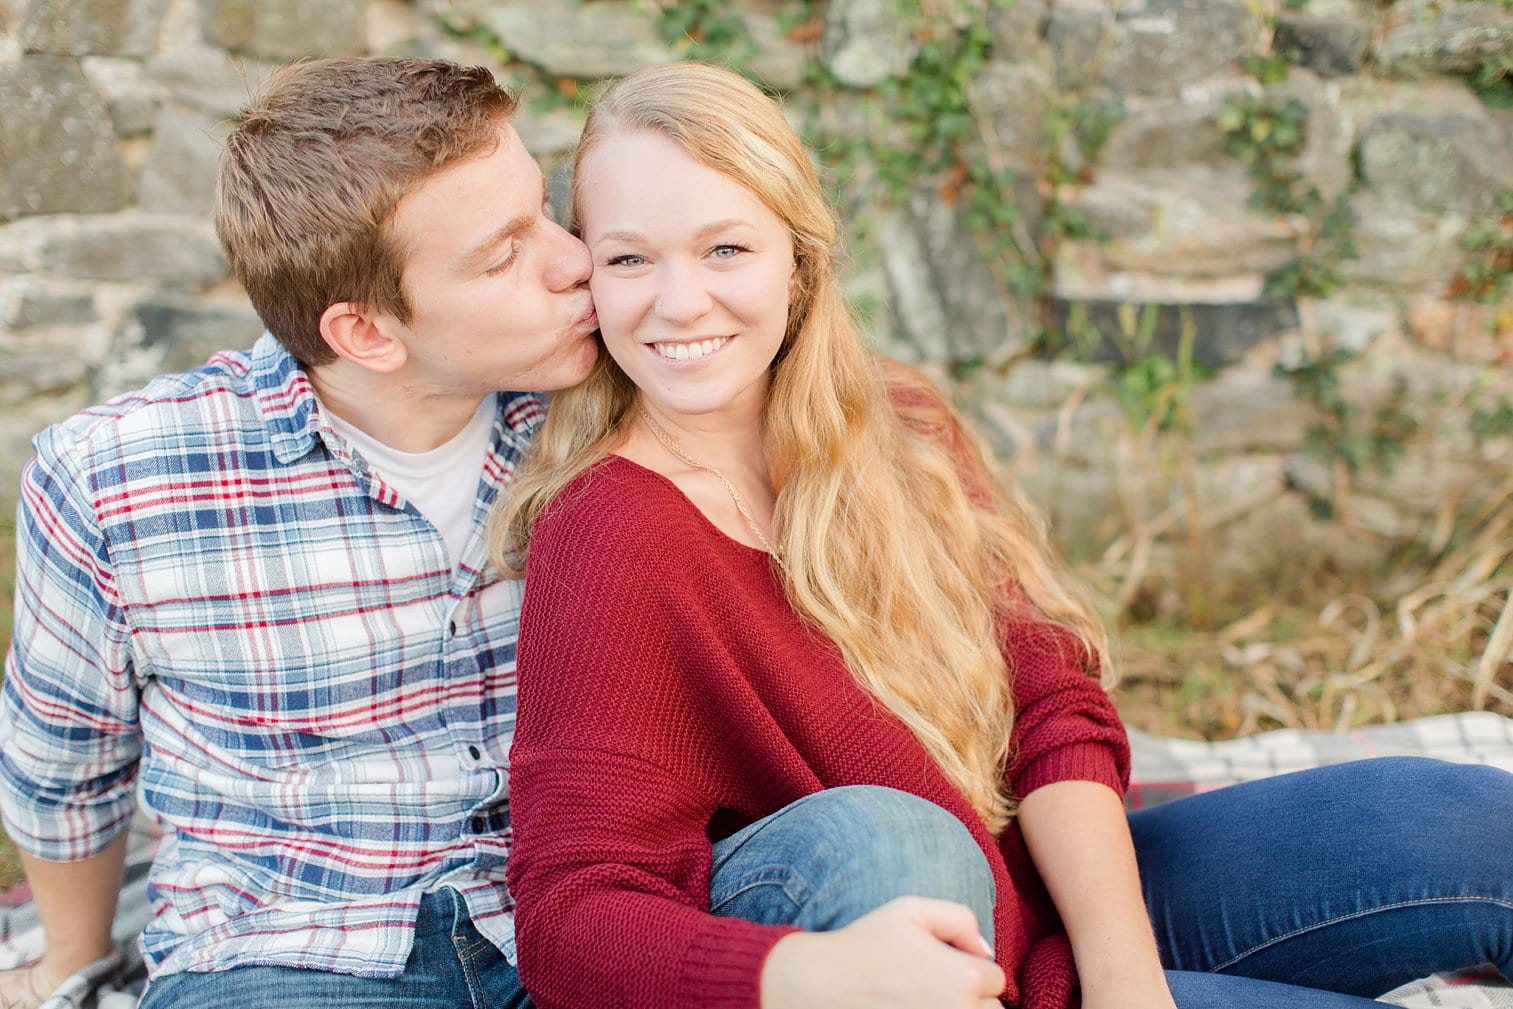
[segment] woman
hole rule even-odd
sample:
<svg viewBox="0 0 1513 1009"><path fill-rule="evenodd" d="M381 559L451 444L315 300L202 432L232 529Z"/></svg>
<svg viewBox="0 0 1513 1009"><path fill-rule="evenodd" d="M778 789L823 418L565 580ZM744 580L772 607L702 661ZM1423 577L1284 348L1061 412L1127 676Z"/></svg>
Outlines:
<svg viewBox="0 0 1513 1009"><path fill-rule="evenodd" d="M1164 973L1142 897L1122 794L1128 775L1128 743L1097 678L1105 641L1089 606L1072 590L1028 508L994 476L981 450L939 398L906 372L880 372L860 345L836 290L834 224L807 156L776 105L735 74L686 62L644 71L611 86L592 111L576 160L574 210L595 265L592 283L606 353L587 384L555 398L535 449L496 525L495 559L528 575L519 658L520 696L511 778L513 847L510 864L522 978L541 1007L878 1004L898 993L815 994L890 966L864 957L821 967L826 956L870 950L929 965L935 996L913 1004L1064 1006L1114 1006L1340 1006L1371 1004L1349 996L1208 973L1275 942L1191 929L1166 938L1174 971ZM778 870L837 849L906 847L923 835L943 847L905 857L904 889L953 903L890 902L892 871L838 872L855 901L821 892L755 897ZM1255 860L1214 869L1202 884L1152 887L1152 906L1218 896L1211 880L1260 868ZM1221 835L1231 808L1203 806L1184 826L1217 819ZM1167 816L1144 829L1163 845L1176 820ZM1217 852L1257 840L1230 830ZM911 875L923 862L941 869L939 882ZM1290 976L1296 965L1279 962L1257 976Z"/></svg>

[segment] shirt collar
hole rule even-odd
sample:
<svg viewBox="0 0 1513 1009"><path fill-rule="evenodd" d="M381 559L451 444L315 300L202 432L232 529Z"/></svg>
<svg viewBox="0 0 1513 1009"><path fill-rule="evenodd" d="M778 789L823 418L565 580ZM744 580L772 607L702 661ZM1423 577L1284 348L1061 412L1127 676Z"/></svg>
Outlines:
<svg viewBox="0 0 1513 1009"><path fill-rule="evenodd" d="M306 371L271 334L265 332L252 348L252 376L257 405L268 430L272 453L280 463L289 463L304 456L314 447L320 420L319 403Z"/></svg>
<svg viewBox="0 0 1513 1009"><path fill-rule="evenodd" d="M305 456L317 445L322 424L320 404L306 371L275 337L265 332L251 350L252 376L257 405L268 431L272 454L280 463L287 464ZM490 451L497 453L503 448L512 456L522 454L544 414L545 399L543 395L504 392L498 398L499 407Z"/></svg>

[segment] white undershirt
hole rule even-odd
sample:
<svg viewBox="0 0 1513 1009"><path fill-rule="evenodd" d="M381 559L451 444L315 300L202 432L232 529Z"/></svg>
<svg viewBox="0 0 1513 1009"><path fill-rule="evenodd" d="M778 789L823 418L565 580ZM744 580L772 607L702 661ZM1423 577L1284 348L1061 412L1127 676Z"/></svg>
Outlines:
<svg viewBox="0 0 1513 1009"><path fill-rule="evenodd" d="M327 411L325 415L332 428L351 444L377 474L434 525L443 538L452 569L456 568L473 530L474 506L498 408L496 393L486 396L469 422L455 436L437 448L419 453L402 452L386 445Z"/></svg>

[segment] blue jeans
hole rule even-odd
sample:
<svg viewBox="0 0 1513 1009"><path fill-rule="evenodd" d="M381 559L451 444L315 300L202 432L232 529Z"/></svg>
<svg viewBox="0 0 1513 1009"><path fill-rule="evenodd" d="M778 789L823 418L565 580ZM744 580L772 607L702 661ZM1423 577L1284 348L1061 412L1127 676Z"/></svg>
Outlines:
<svg viewBox="0 0 1513 1009"><path fill-rule="evenodd" d="M1425 974L1488 962L1513 975L1513 775L1493 769L1412 758L1389 758L1316 769L1219 790L1130 815L1146 895L1175 1001L1181 1009L1348 1009L1381 1005L1370 999ZM712 897L716 913L819 930L838 928L895 896L913 892L972 905L990 937L991 880L982 854L958 821L922 800L886 789L854 788L811 796L717 844ZM918 872L918 859L937 862Z"/></svg>
<svg viewBox="0 0 1513 1009"><path fill-rule="evenodd" d="M1147 900L1175 998L1180 1009L1347 1009L1380 1005L1368 999L1427 973L1488 962L1513 975L1513 775L1491 769L1412 758L1388 758L1326 767L1223 789L1130 814ZM855 786L811 795L715 844L711 900L715 913L818 930L838 928L896 896L913 893L969 904L991 937L992 880L982 855L960 822L928 802L888 789ZM373 1009L529 1006L510 967L442 893L423 902L412 961L398 981L375 981L276 968L242 968L219 975L173 975L152 986L143 1008L201 1009L231 1003L242 1009L287 1009L288 1005L353 1004Z"/></svg>
<svg viewBox="0 0 1513 1009"><path fill-rule="evenodd" d="M1231 982L1243 977L1300 986L1280 1006L1372 1006L1367 1000L1428 973L1489 963L1513 978L1513 775L1495 769L1416 758L1377 758L1279 776L1207 793L1133 813L1129 818L1151 916L1179 1007L1274 1004L1247 996L1243 1003L1225 996ZM1316 990L1345 993L1329 1000Z"/></svg>
<svg viewBox="0 0 1513 1009"><path fill-rule="evenodd" d="M473 927L465 904L453 890L443 889L423 896L418 913L414 945L403 973L395 979L365 978L323 971L273 966L250 966L210 973L176 973L150 983L138 1009L297 1009L326 1006L361 1009L529 1009L530 1004L515 971L499 950Z"/></svg>

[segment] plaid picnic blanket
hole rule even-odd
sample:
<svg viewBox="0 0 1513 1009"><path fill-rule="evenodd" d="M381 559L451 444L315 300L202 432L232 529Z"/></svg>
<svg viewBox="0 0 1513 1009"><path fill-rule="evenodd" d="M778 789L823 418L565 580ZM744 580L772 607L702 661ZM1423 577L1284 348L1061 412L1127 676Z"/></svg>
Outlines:
<svg viewBox="0 0 1513 1009"><path fill-rule="evenodd" d="M1131 730L1133 776L1128 805L1137 808L1247 780L1371 756L1424 755L1453 761L1488 764L1513 772L1513 720L1484 711L1432 717L1341 732L1279 730L1234 740L1206 742L1171 739ZM157 838L151 824L141 817L133 827L127 872L117 911L114 932L118 955L73 976L42 1009L133 1009L145 975L135 939L150 915L145 884ZM1488 967L1421 979L1383 996L1382 1001L1409 1009L1513 1009L1513 988ZM41 931L25 885L0 896L0 970L25 965L41 955Z"/></svg>

